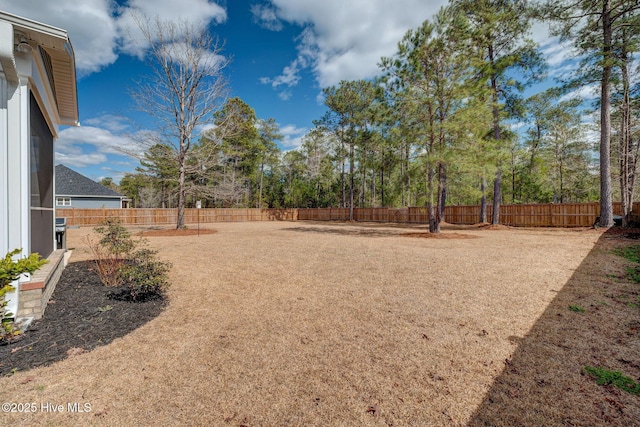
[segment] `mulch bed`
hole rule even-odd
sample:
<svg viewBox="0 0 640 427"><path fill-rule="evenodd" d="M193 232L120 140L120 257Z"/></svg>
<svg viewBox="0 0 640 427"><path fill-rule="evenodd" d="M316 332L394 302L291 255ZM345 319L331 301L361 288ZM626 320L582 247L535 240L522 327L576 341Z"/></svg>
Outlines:
<svg viewBox="0 0 640 427"><path fill-rule="evenodd" d="M99 278L91 269L93 263L89 261L70 263L63 272L45 312L43 319L34 322L25 333L9 344L0 346L0 375L10 375L16 371L24 371L35 367L47 365L107 344L114 340L131 332L159 315L166 304L166 300L160 299L137 302L121 301L109 297L109 289L102 284Z"/></svg>

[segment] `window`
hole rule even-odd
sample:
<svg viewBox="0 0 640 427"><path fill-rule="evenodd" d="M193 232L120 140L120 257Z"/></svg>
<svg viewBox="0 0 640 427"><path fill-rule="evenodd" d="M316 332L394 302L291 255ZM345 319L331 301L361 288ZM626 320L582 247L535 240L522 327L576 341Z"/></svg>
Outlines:
<svg viewBox="0 0 640 427"><path fill-rule="evenodd" d="M71 199L67 197L58 197L56 200L56 206L71 206Z"/></svg>

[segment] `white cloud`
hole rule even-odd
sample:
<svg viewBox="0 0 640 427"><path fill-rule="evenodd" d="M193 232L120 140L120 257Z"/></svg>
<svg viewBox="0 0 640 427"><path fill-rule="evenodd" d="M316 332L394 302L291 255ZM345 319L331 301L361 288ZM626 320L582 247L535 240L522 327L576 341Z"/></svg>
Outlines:
<svg viewBox="0 0 640 427"><path fill-rule="evenodd" d="M218 126L212 123L207 123L205 124L200 124L194 128L194 134L198 136L196 137L199 138L204 135L208 133L210 130L214 129Z"/></svg>
<svg viewBox="0 0 640 427"><path fill-rule="evenodd" d="M160 53L163 57L176 62L181 63L185 66L191 67L196 64L200 70L214 73L219 71L224 66L227 61L225 57L214 52L208 51L202 49L198 50L188 43L178 42L180 43L169 43L165 45Z"/></svg>
<svg viewBox="0 0 640 427"><path fill-rule="evenodd" d="M596 82L596 84L592 84L583 86L577 89L566 94L559 99L560 102L566 101L574 99L580 99L586 101L591 101L599 96L599 86Z"/></svg>
<svg viewBox="0 0 640 427"><path fill-rule="evenodd" d="M304 128L300 128L294 125L286 125L280 128L280 132L283 136L281 143L281 145L286 151L298 148L302 145L302 138L307 134L308 129Z"/></svg>
<svg viewBox="0 0 640 427"><path fill-rule="evenodd" d="M125 158L137 158L143 154L145 146L144 141L151 141L158 136L151 131L139 131L131 134L127 133L130 128L128 119L118 116L108 115L92 118L83 121L88 125L66 128L61 131L55 145L56 163L80 167L99 164L113 160L113 155Z"/></svg>
<svg viewBox="0 0 640 427"><path fill-rule="evenodd" d="M83 121L82 125L96 126L104 128L114 133L121 133L125 131L130 128L131 124L130 119L126 117L110 114L105 114L98 117L92 118L87 119Z"/></svg>
<svg viewBox="0 0 640 427"><path fill-rule="evenodd" d="M571 43L567 42L561 43L556 37L548 40L545 44L540 44L540 51L550 67L556 67L576 57L576 52Z"/></svg>
<svg viewBox="0 0 640 427"><path fill-rule="evenodd" d="M116 134L105 128L90 126L69 127L60 132L59 138L56 142L56 150L62 153L76 153L77 147L83 144L93 145L97 151L106 154L123 154L123 150L128 149L137 144L133 138L120 134Z"/></svg>
<svg viewBox="0 0 640 427"><path fill-rule="evenodd" d="M250 9L253 16L254 22L259 24L262 27L272 31L279 31L283 29L283 24L278 18L276 14L276 10L268 5L253 4Z"/></svg>
<svg viewBox="0 0 640 427"><path fill-rule="evenodd" d="M262 77L259 79L261 83L266 84L270 84L275 89L282 85L285 85L289 87L295 86L299 83L300 79L300 71L306 67L307 62L304 58L300 57L295 60L289 65L284 68L282 74L274 78Z"/></svg>
<svg viewBox="0 0 640 427"><path fill-rule="evenodd" d="M56 153L56 164L62 164L66 166L80 167L84 167L98 165L103 163L107 161L106 155L99 153L86 153L79 155L57 152Z"/></svg>
<svg viewBox="0 0 640 427"><path fill-rule="evenodd" d="M522 121L518 121L510 124L510 129L513 131L518 132L520 129L524 129L527 125L527 123Z"/></svg>
<svg viewBox="0 0 640 427"><path fill-rule="evenodd" d="M115 22L112 16L112 2L108 0L84 0L80 3L76 0L59 0L55 1L43 0L0 0L0 10L34 20L65 29L69 34L74 50L77 68L80 75L98 71L103 67L113 63L117 59L116 42L119 37Z"/></svg>
<svg viewBox="0 0 640 427"><path fill-rule="evenodd" d="M278 92L278 96L281 100L285 101L287 101L291 98L292 94L292 91L288 90L286 90L279 93Z"/></svg>
<svg viewBox="0 0 640 427"><path fill-rule="evenodd" d="M77 71L80 76L96 72L115 62L120 52L137 53L144 45L127 42L129 32L133 35L139 34L131 18L131 11L133 10L151 17L158 17L162 20L189 20L205 26L212 22L220 23L226 20L226 12L224 8L207 0L129 0L127 4L119 7L112 0L19 0L0 0L0 10L61 28L67 30L74 49Z"/></svg>
<svg viewBox="0 0 640 427"><path fill-rule="evenodd" d="M545 23L536 22L532 28L532 38L539 46L540 53L549 66L549 71L548 78L565 79L576 71L578 67L578 53L571 41L567 41L561 42L559 37L549 35L549 26Z"/></svg>
<svg viewBox="0 0 640 427"><path fill-rule="evenodd" d="M321 2L316 0L271 0L279 19L305 27L298 40L298 57L285 67L281 75L264 81L275 87L280 85L295 86L299 82L301 69L310 68L314 74L319 85L323 87L337 84L342 80L369 78L374 77L379 71L377 64L382 56L389 56L395 53L397 45L407 30L417 27L425 20L430 18L448 1L440 0L426 2L422 0L325 0Z"/></svg>
<svg viewBox="0 0 640 427"><path fill-rule="evenodd" d="M106 177L110 177L117 183L121 182L120 181L126 174L135 169L138 165L132 162L110 161L107 165L100 168L101 174L96 180L99 181Z"/></svg>
<svg viewBox="0 0 640 427"><path fill-rule="evenodd" d="M221 23L225 21L227 17L225 9L215 3L211 3L206 0L130 0L127 5L117 9L118 18L114 18L120 35L121 49L126 53L137 56L142 57L148 45L135 19L148 19L152 22L157 18L161 21L168 21L176 23L187 22L195 24L196 28L203 29L212 22Z"/></svg>

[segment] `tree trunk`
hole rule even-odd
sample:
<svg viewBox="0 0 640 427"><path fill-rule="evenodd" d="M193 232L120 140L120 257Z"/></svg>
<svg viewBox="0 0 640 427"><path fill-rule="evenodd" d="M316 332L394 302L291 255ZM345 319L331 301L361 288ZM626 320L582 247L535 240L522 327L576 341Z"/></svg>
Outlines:
<svg viewBox="0 0 640 427"><path fill-rule="evenodd" d="M342 159L341 164L341 194L342 208L346 208L346 194L345 173L345 168L344 147L344 142L341 142L341 155Z"/></svg>
<svg viewBox="0 0 640 427"><path fill-rule="evenodd" d="M494 181L493 195L492 215L492 219L491 223L494 225L500 224L500 215L501 193L501 168L499 163Z"/></svg>
<svg viewBox="0 0 640 427"><path fill-rule="evenodd" d="M375 168L372 168L371 173L371 204L370 202L371 207L375 207L377 205L376 194L377 189L376 188L376 177Z"/></svg>
<svg viewBox="0 0 640 427"><path fill-rule="evenodd" d="M480 186L481 191L480 212L480 217L479 219L480 223L486 223L487 221L487 210L486 187L486 180L484 175L483 174L481 181L481 188Z"/></svg>
<svg viewBox="0 0 640 427"><path fill-rule="evenodd" d="M410 142L407 141L405 148L405 173L406 193L406 197L404 198L404 202L403 207L408 207L410 204L410 194L411 180L409 172L410 168L410 148L411 150Z"/></svg>
<svg viewBox="0 0 640 427"><path fill-rule="evenodd" d="M564 194L564 170L563 166L564 160L564 156L560 158L559 170L559 174L560 194L560 204L561 204L565 203Z"/></svg>
<svg viewBox="0 0 640 427"><path fill-rule="evenodd" d="M264 161L262 161L261 164L260 182L259 185L259 193L258 208L262 208L262 203L263 187L264 167Z"/></svg>
<svg viewBox="0 0 640 427"><path fill-rule="evenodd" d="M514 204L516 203L516 179L517 171L516 166L515 151L515 147L513 147L512 150L511 156L512 166L511 170L512 174L512 180L511 184L512 188L512 192L511 203Z"/></svg>
<svg viewBox="0 0 640 427"><path fill-rule="evenodd" d="M445 212L447 192L447 170L445 165L441 164L440 184L441 184L439 191L439 223L445 222Z"/></svg>
<svg viewBox="0 0 640 427"><path fill-rule="evenodd" d="M443 183L444 175L444 168L443 164L439 162L438 165L438 170L437 174L438 178L438 184L436 197L437 199L436 204L436 208L434 214L434 220L433 231L430 231L437 234L440 233L440 228L443 216L444 207L442 206L443 201L444 187Z"/></svg>
<svg viewBox="0 0 640 427"><path fill-rule="evenodd" d="M385 191L384 193L385 188L384 184L385 170L385 151L383 146L382 150L381 159L381 170L380 175L381 179L380 183L381 197L381 206L386 207L385 198Z"/></svg>
<svg viewBox="0 0 640 427"><path fill-rule="evenodd" d="M353 144L350 144L350 150L349 154L350 166L349 168L350 172L350 197L349 206L350 204L349 213L349 220L352 221L354 220L354 148Z"/></svg>
<svg viewBox="0 0 640 427"><path fill-rule="evenodd" d="M360 198L360 202L359 206L361 207L365 207L366 205L366 168L362 166L362 183L360 187L362 192Z"/></svg>
<svg viewBox="0 0 640 427"><path fill-rule="evenodd" d="M178 202L177 220L176 229L184 229L185 225L184 214L186 198L185 185L185 173L184 162L185 161L181 160L179 170L179 179Z"/></svg>
<svg viewBox="0 0 640 427"><path fill-rule="evenodd" d="M602 227L609 227L614 224L613 217L610 159L610 139L611 133L610 110L610 83L612 71L612 26L611 19L610 0L604 0L603 5L602 21L603 31L603 69L601 85L601 112L600 159L600 218L599 225Z"/></svg>
<svg viewBox="0 0 640 427"><path fill-rule="evenodd" d="M622 227L627 228L630 222L630 215L633 208L633 182L635 178L636 168L635 169L636 159L632 147L630 101L629 59L626 42L627 41L626 30L622 30L624 31L622 51L620 54L621 62L620 66L623 86L622 92L619 145L620 145L620 179L622 222Z"/></svg>
<svg viewBox="0 0 640 427"><path fill-rule="evenodd" d="M500 123L499 98L497 77L494 72L491 77L491 85L493 101L492 113L493 115L493 137L496 142L498 151L497 155L500 157L500 142L501 138ZM492 224L496 225L500 223L501 186L501 161L498 159L496 174L494 181L493 196L493 201ZM493 46L490 46L489 51L489 58L492 68L494 67L494 57Z"/></svg>
<svg viewBox="0 0 640 427"><path fill-rule="evenodd" d="M434 201L434 187L433 183L434 177L434 171L432 166L429 161L427 164L427 189L428 201L427 205L429 218L429 231L432 233L438 233L437 214L437 207Z"/></svg>

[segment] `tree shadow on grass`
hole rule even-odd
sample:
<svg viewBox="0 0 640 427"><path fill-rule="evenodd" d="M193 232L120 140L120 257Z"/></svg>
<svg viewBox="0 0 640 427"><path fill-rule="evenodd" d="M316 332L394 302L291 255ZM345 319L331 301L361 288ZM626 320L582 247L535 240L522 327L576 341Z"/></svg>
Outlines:
<svg viewBox="0 0 640 427"><path fill-rule="evenodd" d="M373 228L365 228L361 227L355 228L335 228L332 223L332 227L293 227L283 229L289 231L307 233L312 233L329 234L349 236L380 237L390 237L402 235L402 234L394 230L386 230Z"/></svg>
<svg viewBox="0 0 640 427"><path fill-rule="evenodd" d="M103 285L97 275L91 269L92 261L70 263L65 269L47 306L43 319L37 321L17 340L8 345L0 346L0 375L9 375L16 371L24 371L35 367L47 365L110 343L115 339L126 335L159 315L167 304L163 298L142 302L135 302L116 300L108 296L109 289Z"/></svg>
<svg viewBox="0 0 640 427"><path fill-rule="evenodd" d="M504 370L494 382L481 404L472 416L469 426L561 426L640 426L640 396L631 394L609 385L601 386L584 370L584 366L603 367L635 379L640 378L640 284L632 282L625 277L625 266L630 262L613 253L614 248L630 246L638 243L620 234L619 230L611 229L600 237L591 251L524 338L512 338L520 343L512 356L504 361Z"/></svg>
<svg viewBox="0 0 640 427"><path fill-rule="evenodd" d="M294 227L286 228L283 230L297 232L341 235L348 236L377 237L400 237L435 238L445 239L468 238L477 238L478 236L455 233L442 233L436 234L428 232L428 226L421 224L393 224L385 223L381 224L373 223L341 223L331 222L331 225L314 227Z"/></svg>

